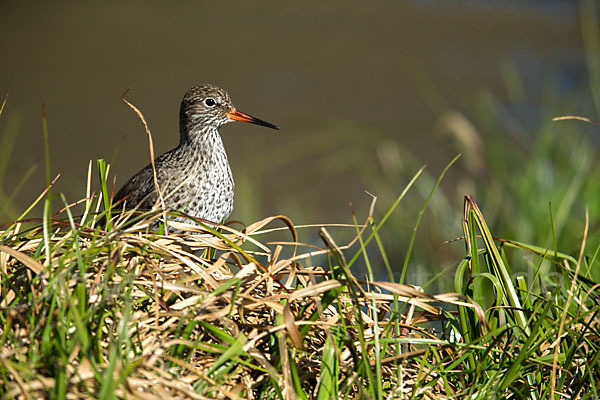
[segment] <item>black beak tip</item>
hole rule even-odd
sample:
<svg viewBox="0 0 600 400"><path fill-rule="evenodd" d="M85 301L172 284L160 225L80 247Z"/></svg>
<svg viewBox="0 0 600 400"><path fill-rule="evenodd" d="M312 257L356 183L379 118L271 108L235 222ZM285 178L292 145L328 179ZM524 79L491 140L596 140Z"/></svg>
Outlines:
<svg viewBox="0 0 600 400"><path fill-rule="evenodd" d="M278 130L280 130L280 127L276 125L266 121L258 119L255 119L257 120L253 122L259 125L273 129Z"/></svg>

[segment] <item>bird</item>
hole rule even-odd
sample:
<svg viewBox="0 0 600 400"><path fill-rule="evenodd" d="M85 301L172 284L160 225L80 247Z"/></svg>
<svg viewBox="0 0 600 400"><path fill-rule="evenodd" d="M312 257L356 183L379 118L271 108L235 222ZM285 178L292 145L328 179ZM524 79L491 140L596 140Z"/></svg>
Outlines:
<svg viewBox="0 0 600 400"><path fill-rule="evenodd" d="M157 157L154 161L158 186L166 209L180 211L192 217L210 221L218 224L227 219L233 210L234 200L234 180L226 152L218 128L233 121L242 121L278 130L278 126L237 110L226 91L212 84L204 84L190 88L181 101L179 120L180 143L171 150ZM125 208L152 209L158 199L151 162L133 176L122 186L113 199L113 204L123 201ZM186 219L175 218L175 220L190 222Z"/></svg>

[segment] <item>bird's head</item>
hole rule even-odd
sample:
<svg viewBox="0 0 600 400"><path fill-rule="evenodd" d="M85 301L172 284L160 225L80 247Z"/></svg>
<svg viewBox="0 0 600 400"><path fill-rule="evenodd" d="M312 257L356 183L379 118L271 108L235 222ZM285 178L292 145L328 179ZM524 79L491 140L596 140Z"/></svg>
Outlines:
<svg viewBox="0 0 600 400"><path fill-rule="evenodd" d="M209 84L192 87L185 95L181 103L180 118L180 129L182 136L193 131L202 131L212 128L216 128L227 123L235 121L243 121L275 129L280 129L275 125L239 111L234 107L228 94L225 90Z"/></svg>

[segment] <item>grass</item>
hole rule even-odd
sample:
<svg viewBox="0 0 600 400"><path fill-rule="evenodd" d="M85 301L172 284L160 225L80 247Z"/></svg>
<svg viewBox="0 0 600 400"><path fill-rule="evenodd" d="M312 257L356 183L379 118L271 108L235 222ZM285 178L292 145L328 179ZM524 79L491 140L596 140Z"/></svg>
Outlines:
<svg viewBox="0 0 600 400"><path fill-rule="evenodd" d="M552 247L541 247L493 238L483 214L473 199L466 196L463 210L464 256L457 260L453 293L429 294L419 287L395 282L393 271L411 266L410 254L402 266L390 263L380 231L423 174L420 169L381 220L370 213L366 221L344 227L355 234L353 240L340 246L327 226L297 227L286 217L267 218L240 230L221 225L219 232L205 225L172 224L184 233L162 234L161 210L115 215L109 232L97 224L103 198L91 194L76 205L57 194L64 207L52 216L46 196L45 218L40 222L16 223L3 230L0 237L0 309L1 327L0 390L6 398L294 398L317 399L344 398L559 398L598 398L600 348L598 295L591 271L598 267L598 243L587 244L588 222L581 227L581 252L570 256ZM536 270L532 277L516 276L509 260L511 253L525 254ZM385 260L390 279L377 281L371 268L374 258ZM320 237L321 245L304 244L297 241L299 229ZM365 279L355 275L352 268L361 260L370 271ZM106 186L106 167L99 163L102 184ZM276 239L266 243L261 240L267 233Z"/></svg>

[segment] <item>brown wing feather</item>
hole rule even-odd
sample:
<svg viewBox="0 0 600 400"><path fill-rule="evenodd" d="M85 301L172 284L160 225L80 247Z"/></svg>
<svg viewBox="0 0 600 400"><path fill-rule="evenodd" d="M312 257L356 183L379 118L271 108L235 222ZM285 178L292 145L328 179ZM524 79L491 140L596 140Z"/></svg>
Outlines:
<svg viewBox="0 0 600 400"><path fill-rule="evenodd" d="M127 181L116 194L113 200L113 203L125 200L126 208L133 208L139 205L140 209L151 209L156 200L156 194L153 179L153 174L151 165L148 165Z"/></svg>

